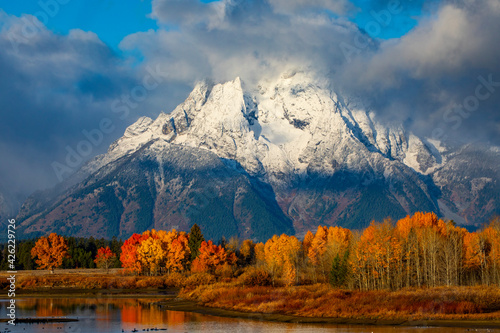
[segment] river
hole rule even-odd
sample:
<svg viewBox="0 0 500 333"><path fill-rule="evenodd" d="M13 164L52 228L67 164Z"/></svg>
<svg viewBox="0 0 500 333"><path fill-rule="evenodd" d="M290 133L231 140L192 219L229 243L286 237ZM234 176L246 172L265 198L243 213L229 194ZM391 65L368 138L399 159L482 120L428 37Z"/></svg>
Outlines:
<svg viewBox="0 0 500 333"><path fill-rule="evenodd" d="M62 298L21 298L16 300L16 317L22 318L60 317L77 318L78 322L58 323L39 323L33 324L19 323L15 326L0 322L0 332L73 333L109 333L155 331L154 329L170 333L175 332L229 332L233 333L258 332L272 333L277 332L318 333L331 332L338 333L342 332L351 333L371 332L378 333L386 332L399 333L438 333L493 332L500 333L500 329L496 330L486 329L470 330L463 328L400 327L386 326L358 326L281 323L219 317L187 312L164 310L157 303L157 298ZM1 317L6 318L8 301L2 300L0 304Z"/></svg>

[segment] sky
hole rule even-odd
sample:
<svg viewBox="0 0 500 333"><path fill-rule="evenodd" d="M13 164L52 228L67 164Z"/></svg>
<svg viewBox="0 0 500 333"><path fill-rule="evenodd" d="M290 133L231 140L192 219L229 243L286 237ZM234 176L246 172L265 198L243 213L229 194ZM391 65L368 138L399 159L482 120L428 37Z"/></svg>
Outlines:
<svg viewBox="0 0 500 333"><path fill-rule="evenodd" d="M419 135L440 140L482 141L500 145L500 36L500 0L257 0L230 0L210 1L188 0L44 0L10 1L0 0L0 192L21 199L35 190L54 186L92 157L106 151L109 144L120 137L127 126L141 116L155 117L160 111L169 112L185 99L197 80L209 78L221 83L239 76L250 85L267 76L277 75L291 68L304 68L326 75L336 89L344 94L361 98L381 121L400 122Z"/></svg>

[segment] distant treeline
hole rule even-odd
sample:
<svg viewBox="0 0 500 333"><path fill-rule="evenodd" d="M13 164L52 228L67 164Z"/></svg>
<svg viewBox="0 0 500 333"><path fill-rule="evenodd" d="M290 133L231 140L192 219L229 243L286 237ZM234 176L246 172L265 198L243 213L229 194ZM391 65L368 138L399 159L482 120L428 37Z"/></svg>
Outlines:
<svg viewBox="0 0 500 333"><path fill-rule="evenodd" d="M234 238L214 244L211 240L205 240L201 229L195 224L189 233L178 231L148 230L141 234L134 234L124 242L117 240L66 238L53 234L34 241L24 241L17 244L17 260L16 265L18 269L32 269L36 266L32 258L38 257L36 263L42 268L95 268L124 267L129 273L154 276L175 273L182 279L194 273L206 274L216 280L226 280L243 276L246 284L255 285L301 285L321 283L329 283L336 287L366 290L396 290L409 287L463 286L478 285L500 285L500 219L496 218L481 230L470 232L450 221L444 221L432 213L417 213L394 222L388 219L382 222L373 222L365 230L353 231L345 228L320 226L314 232L308 231L303 239L287 235L275 235L264 243ZM7 268L7 250L4 245L2 253L2 270Z"/></svg>
<svg viewBox="0 0 500 333"><path fill-rule="evenodd" d="M68 246L68 256L64 258L61 268L67 269L72 268L96 268L95 259L99 248L104 247L109 247L117 256L110 267L117 268L121 267L119 256L121 252L122 241L115 238L108 240L104 239L86 238L64 237ZM37 264L31 254L33 248L38 239L32 240L16 240L16 260L15 265L17 270L33 270L37 268ZM0 270L8 270L8 251L7 244L0 244Z"/></svg>

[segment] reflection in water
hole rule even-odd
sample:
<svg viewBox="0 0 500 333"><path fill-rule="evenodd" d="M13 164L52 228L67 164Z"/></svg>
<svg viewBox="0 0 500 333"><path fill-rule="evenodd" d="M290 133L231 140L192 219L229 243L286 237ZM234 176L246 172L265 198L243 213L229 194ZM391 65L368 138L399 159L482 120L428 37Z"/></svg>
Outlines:
<svg viewBox="0 0 500 333"><path fill-rule="evenodd" d="M139 332L151 330L153 328L168 329L167 333L174 332L292 332L308 333L345 332L352 333L369 332L380 333L384 332L405 333L436 333L440 332L451 333L466 333L468 329L458 328L431 328L397 327L357 326L328 325L314 325L264 322L210 316L194 313L163 310L157 303L159 298L142 298L138 299L126 298L33 298L29 299L17 299L17 317L27 318L54 317L63 317L78 318L79 322L63 323L35 324L19 324L13 327L1 322L0 333L9 328L11 332L76 333L110 333L131 332L135 329ZM0 313L6 314L7 300L0 300ZM491 330L481 329L474 332L493 332L500 333L500 330Z"/></svg>

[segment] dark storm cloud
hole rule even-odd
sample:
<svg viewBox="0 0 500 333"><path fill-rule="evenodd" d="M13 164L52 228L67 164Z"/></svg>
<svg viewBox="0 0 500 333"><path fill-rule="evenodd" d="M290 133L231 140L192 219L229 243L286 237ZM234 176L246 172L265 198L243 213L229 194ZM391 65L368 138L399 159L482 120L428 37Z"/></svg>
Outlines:
<svg viewBox="0 0 500 333"><path fill-rule="evenodd" d="M140 115L150 115L153 108L156 114L160 107L154 96L150 96L136 107L129 109L126 119L112 110L112 102L121 100L123 94L130 94L131 89L141 86L144 73L131 70L125 60L120 58L93 33L74 29L66 36L57 35L46 29L32 16L17 17L8 15L0 11L0 68L0 184L3 193L9 196L18 193L27 194L36 189L52 186L59 180L52 164L57 161L64 165L68 147L76 151L79 142L86 139L84 132L99 128L100 121L105 118L112 120L114 131L103 136L102 142L92 147L92 151L82 158L82 163L96 154L105 151L108 145L123 133L124 129ZM182 87L168 91L166 86L159 86L156 92L163 93L164 100L161 105L170 109L169 96L177 94ZM27 31L28 24L37 30ZM171 104L179 102L179 98Z"/></svg>

